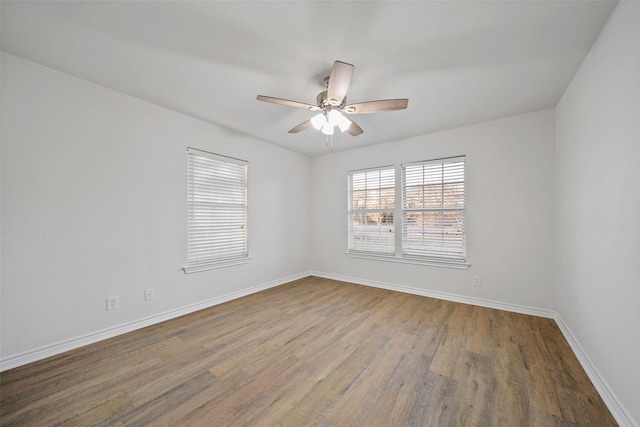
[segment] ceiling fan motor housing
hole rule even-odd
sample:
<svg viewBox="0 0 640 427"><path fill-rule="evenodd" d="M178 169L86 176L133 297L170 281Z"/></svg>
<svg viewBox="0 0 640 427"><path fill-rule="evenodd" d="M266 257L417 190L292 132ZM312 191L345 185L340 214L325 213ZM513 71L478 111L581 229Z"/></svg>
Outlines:
<svg viewBox="0 0 640 427"><path fill-rule="evenodd" d="M345 96L340 104L335 104L331 102L331 101L327 99L327 91L325 90L317 95L316 99L318 107L324 110L328 107L331 107L335 109L342 110L346 104L348 98Z"/></svg>

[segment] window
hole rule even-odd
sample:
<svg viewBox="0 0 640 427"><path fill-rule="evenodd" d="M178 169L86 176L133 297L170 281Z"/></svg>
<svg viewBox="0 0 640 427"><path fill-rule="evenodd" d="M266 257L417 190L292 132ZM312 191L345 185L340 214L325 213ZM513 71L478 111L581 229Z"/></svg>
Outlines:
<svg viewBox="0 0 640 427"><path fill-rule="evenodd" d="M465 179L464 158L448 159L414 163L402 165L402 216L403 220L402 243L402 252L403 256L435 257L465 262Z"/></svg>
<svg viewBox="0 0 640 427"><path fill-rule="evenodd" d="M187 148L187 265L184 269L186 273L201 271L222 266L237 264L248 261L247 226L247 176L248 162L195 149Z"/></svg>
<svg viewBox="0 0 640 427"><path fill-rule="evenodd" d="M395 207L395 170L391 168L383 168L374 170L349 172L349 206L348 215L349 233L348 246L350 251L356 251L383 254L395 254L395 246L394 213Z"/></svg>
<svg viewBox="0 0 640 427"><path fill-rule="evenodd" d="M348 239L348 255L358 257L372 257L401 262L441 265L467 269L466 258L465 203L465 156L432 160L358 171L349 172ZM401 177L396 184L396 175Z"/></svg>

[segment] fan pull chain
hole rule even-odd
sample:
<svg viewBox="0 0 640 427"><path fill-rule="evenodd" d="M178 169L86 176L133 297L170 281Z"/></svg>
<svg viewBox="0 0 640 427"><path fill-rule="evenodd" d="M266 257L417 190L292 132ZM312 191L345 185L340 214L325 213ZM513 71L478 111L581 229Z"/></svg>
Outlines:
<svg viewBox="0 0 640 427"><path fill-rule="evenodd" d="M333 151L333 136L331 135L326 135L326 145L329 146L330 150Z"/></svg>

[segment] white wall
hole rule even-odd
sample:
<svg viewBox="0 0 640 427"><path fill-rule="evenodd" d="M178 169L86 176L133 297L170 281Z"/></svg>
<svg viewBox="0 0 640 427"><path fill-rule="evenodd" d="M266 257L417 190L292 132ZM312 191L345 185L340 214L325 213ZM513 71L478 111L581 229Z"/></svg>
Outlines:
<svg viewBox="0 0 640 427"><path fill-rule="evenodd" d="M2 53L2 224L1 355L3 359L44 347L255 287L283 280L308 272L308 223L310 163L308 158L142 101L19 58ZM187 275L180 269L186 262L186 146L249 160L249 242L252 261L248 264ZM105 297L119 296L119 310L106 312ZM156 299L145 303L142 290L153 287Z"/></svg>
<svg viewBox="0 0 640 427"><path fill-rule="evenodd" d="M312 159L312 250L312 267L314 271L364 281L371 281L494 301L548 310L553 310L553 158L554 128L553 109L537 112L370 147L325 155ZM345 254L347 247L347 171L352 170L466 154L467 190L467 254L471 267L467 270L460 270L349 258ZM471 285L473 275L481 275L482 285L479 289Z"/></svg>
<svg viewBox="0 0 640 427"><path fill-rule="evenodd" d="M636 426L640 421L640 105L640 2L621 2L614 11L578 72L556 108L556 154L557 256L556 260L557 308L559 315L603 380L635 420Z"/></svg>

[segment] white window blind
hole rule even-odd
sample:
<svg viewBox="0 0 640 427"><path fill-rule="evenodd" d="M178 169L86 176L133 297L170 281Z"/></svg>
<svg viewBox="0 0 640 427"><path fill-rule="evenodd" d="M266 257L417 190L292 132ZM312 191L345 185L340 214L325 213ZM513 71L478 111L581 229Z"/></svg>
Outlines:
<svg viewBox="0 0 640 427"><path fill-rule="evenodd" d="M386 255L395 253L394 211L395 207L395 171L393 167L349 172L348 177L348 195L349 199L348 220L348 251L362 252Z"/></svg>
<svg viewBox="0 0 640 427"><path fill-rule="evenodd" d="M412 163L402 165L402 235L402 256L409 256L444 259L461 262L466 262L465 221L465 156L453 158Z"/></svg>
<svg viewBox="0 0 640 427"><path fill-rule="evenodd" d="M248 162L195 149L188 147L187 154L188 163L187 168L187 265L184 269L186 273L209 269L224 264L229 264L248 258L247 229L247 182Z"/></svg>

